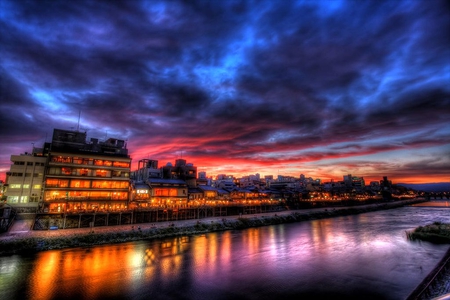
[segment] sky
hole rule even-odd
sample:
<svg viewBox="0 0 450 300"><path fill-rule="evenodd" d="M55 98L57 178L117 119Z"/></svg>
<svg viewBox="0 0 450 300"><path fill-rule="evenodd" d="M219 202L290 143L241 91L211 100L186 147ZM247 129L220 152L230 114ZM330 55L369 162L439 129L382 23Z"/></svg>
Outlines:
<svg viewBox="0 0 450 300"><path fill-rule="evenodd" d="M254 174L267 175L305 176L324 180L340 180L347 174L364 177L366 181L379 180L385 175L395 183L450 182L450 2L445 0L375 1L356 0L296 1L234 1L230 0L192 1L53 1L0 0L0 180L11 166L10 156L30 151L51 140L53 128L86 131L88 138L117 138L125 140L135 169L140 159L156 159L161 167L182 157L209 176L220 174L239 176Z"/></svg>

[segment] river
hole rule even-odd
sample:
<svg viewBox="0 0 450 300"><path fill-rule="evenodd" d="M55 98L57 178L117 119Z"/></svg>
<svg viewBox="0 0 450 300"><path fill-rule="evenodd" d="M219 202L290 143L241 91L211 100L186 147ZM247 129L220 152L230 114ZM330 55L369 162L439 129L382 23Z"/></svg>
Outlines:
<svg viewBox="0 0 450 300"><path fill-rule="evenodd" d="M411 242L406 239L405 231L437 221L450 223L450 211L448 207L410 207L401 208L349 216L248 229L239 231L216 232L195 236L60 250L52 250L30 255L14 255L0 257L0 299L7 299L327 299L405 299L441 259L449 246L432 244L425 242Z"/></svg>

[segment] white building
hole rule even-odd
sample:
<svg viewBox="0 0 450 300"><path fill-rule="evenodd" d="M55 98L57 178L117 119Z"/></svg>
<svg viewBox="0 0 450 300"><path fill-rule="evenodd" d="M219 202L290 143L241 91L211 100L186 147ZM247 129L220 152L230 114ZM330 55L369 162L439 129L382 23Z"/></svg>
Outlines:
<svg viewBox="0 0 450 300"><path fill-rule="evenodd" d="M33 151L33 153L29 153L25 152L24 154L16 155L11 155L11 160L12 164L6 178L5 193L7 203L13 206L30 207L38 207L38 203L42 197L43 180L47 157L43 156L40 152Z"/></svg>

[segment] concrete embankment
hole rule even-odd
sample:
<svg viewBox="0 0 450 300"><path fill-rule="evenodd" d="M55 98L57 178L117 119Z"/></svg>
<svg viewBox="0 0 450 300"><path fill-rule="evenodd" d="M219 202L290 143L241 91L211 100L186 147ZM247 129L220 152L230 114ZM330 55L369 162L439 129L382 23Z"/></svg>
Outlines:
<svg viewBox="0 0 450 300"><path fill-rule="evenodd" d="M151 224L138 224L123 226L97 227L93 229L87 228L78 229L14 232L7 233L0 235L0 255L7 255L17 253L29 253L46 250L114 243L119 243L147 239L161 238L174 236L199 234L208 232L240 229L318 219L357 214L374 211L395 208L424 201L420 199L413 199L384 203L356 206L283 211L251 215L218 217L170 222L162 222Z"/></svg>
<svg viewBox="0 0 450 300"><path fill-rule="evenodd" d="M406 300L418 300L435 299L445 294L448 298L443 298L442 300L446 299L450 299L450 247L445 255L432 271L429 274L416 288L409 296Z"/></svg>

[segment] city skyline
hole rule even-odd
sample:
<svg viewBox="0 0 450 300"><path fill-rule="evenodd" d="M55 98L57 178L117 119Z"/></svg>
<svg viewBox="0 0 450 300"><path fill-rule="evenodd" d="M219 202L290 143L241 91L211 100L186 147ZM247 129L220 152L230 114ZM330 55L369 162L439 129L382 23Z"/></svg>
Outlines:
<svg viewBox="0 0 450 300"><path fill-rule="evenodd" d="M221 174L240 176L252 174L298 176L339 180L347 174L363 177L368 182L386 176L395 183L450 182L450 9L445 1L274 1L169 1L60 2L54 1L5 1L1 3L1 36L0 126L1 130L0 179L4 180L11 164L9 156L26 152L50 140L53 128L80 130L95 138L113 137L126 140L134 169L140 159L156 159L162 165L182 157L210 176Z"/></svg>

